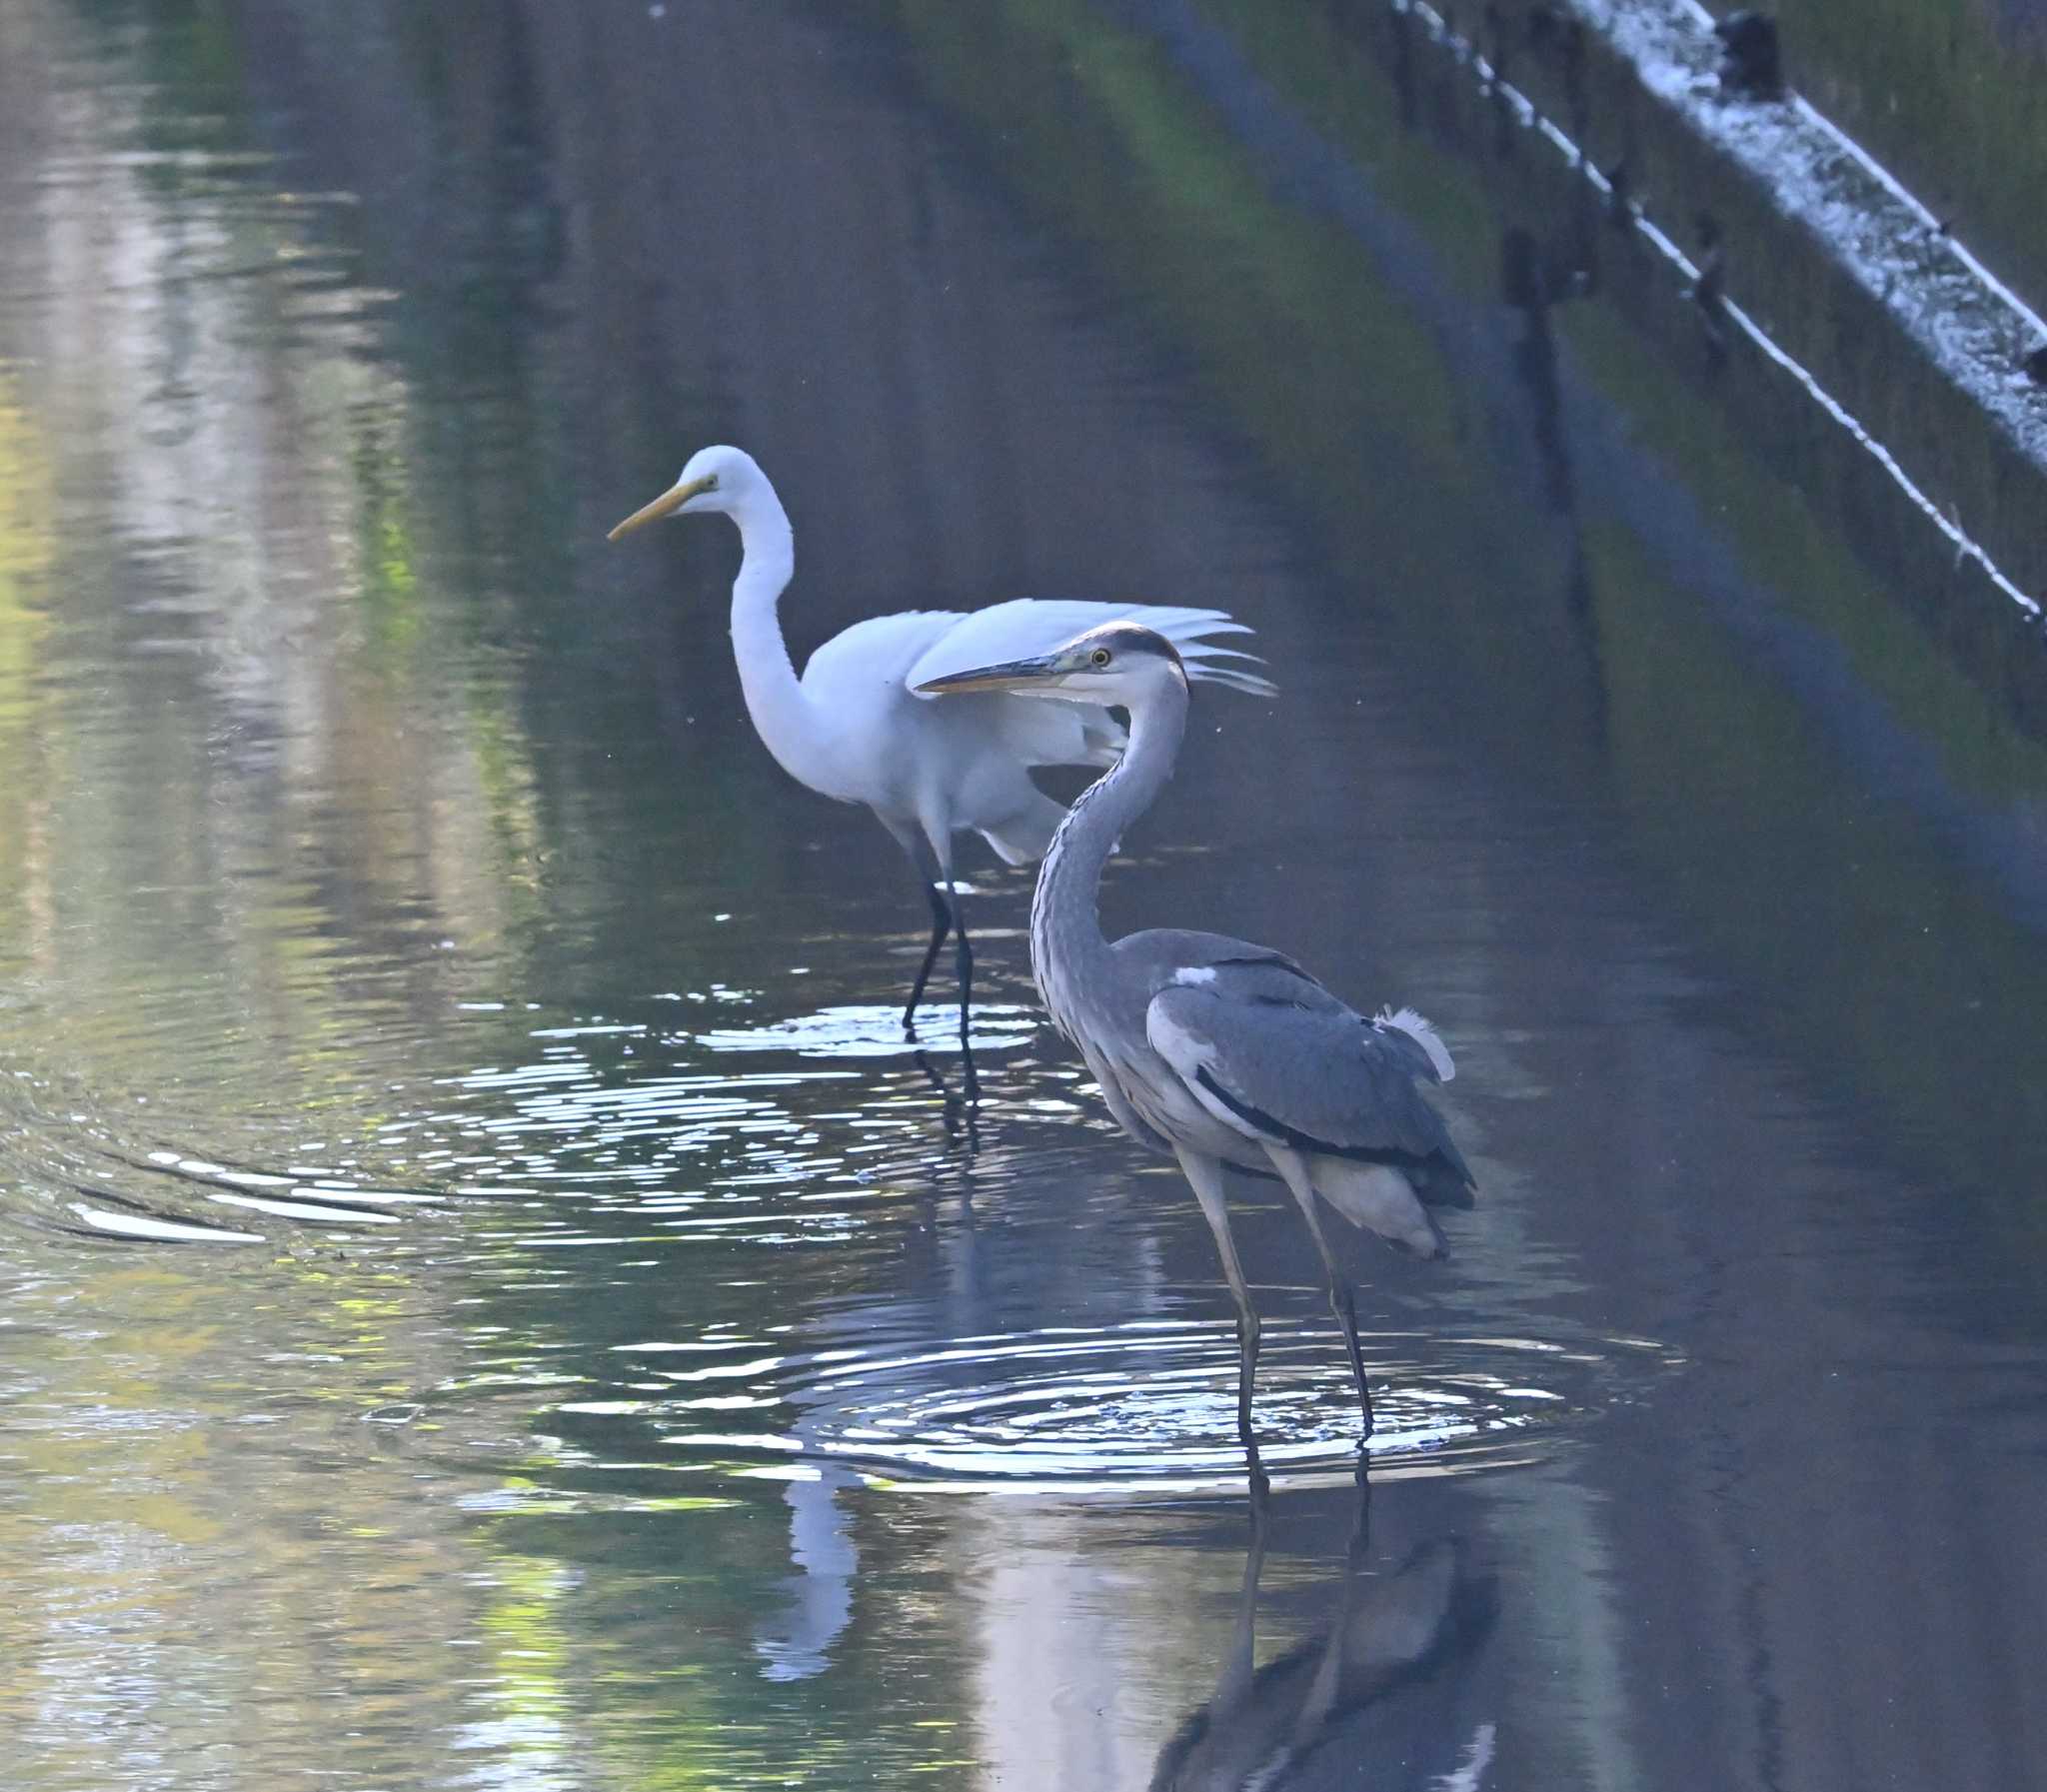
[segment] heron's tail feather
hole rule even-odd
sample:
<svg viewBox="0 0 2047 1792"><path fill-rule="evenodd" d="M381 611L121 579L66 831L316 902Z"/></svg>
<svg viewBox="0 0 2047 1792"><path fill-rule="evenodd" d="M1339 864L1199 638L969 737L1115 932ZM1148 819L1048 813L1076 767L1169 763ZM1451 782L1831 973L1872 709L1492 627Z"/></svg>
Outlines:
<svg viewBox="0 0 2047 1792"><path fill-rule="evenodd" d="M1393 1166L1318 1155L1310 1163L1311 1182L1318 1195L1352 1224L1373 1232L1399 1247L1427 1259L1448 1255L1448 1241L1418 1197L1406 1174Z"/></svg>
<svg viewBox="0 0 2047 1792"><path fill-rule="evenodd" d="M1451 1081L1455 1074L1453 1060L1431 1021L1412 1008L1404 1006L1395 1011L1382 1007L1374 1017L1374 1024L1381 1028L1392 1028L1406 1034L1422 1047L1437 1081L1444 1083Z"/></svg>

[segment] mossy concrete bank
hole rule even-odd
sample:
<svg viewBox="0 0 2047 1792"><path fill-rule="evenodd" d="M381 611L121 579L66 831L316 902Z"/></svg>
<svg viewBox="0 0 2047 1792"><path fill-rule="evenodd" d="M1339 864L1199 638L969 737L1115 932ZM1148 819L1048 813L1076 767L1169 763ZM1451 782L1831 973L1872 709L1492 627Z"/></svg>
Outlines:
<svg viewBox="0 0 2047 1792"><path fill-rule="evenodd" d="M2047 658L2040 605L2047 592L2047 392L2026 366L2047 333L2036 311L1879 163L1788 87L1778 94L1744 92L1728 77L1709 17L1689 0L1505 0L1489 8L1475 44L1425 4L1388 6L1380 27L1392 57L1451 65L1465 75L1465 111L1491 106L1503 128L1453 133L1487 162L1487 180L1508 204L1524 206L1567 279L1551 297L1583 291L1590 271L1635 325L1668 344L1673 367L1713 383L1719 405L1878 565L1905 569L1926 621L1976 677L2038 723ZM1568 266L1588 209L1602 213L1607 254L1595 270ZM1787 47L1785 81L1800 73Z"/></svg>

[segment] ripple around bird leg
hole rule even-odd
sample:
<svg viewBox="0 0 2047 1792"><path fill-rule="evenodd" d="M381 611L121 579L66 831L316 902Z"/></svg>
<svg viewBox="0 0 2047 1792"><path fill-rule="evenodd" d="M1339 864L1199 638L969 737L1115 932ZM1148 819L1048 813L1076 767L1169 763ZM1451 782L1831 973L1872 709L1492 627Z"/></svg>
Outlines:
<svg viewBox="0 0 2047 1792"><path fill-rule="evenodd" d="M694 1042L710 1052L793 1051L805 1055L848 1057L908 1056L923 1051L937 1054L959 1051L957 1020L952 1009L932 1008L920 1011L921 1030L917 1038L905 1038L900 1008L871 1005L840 1005L750 1028L717 1029L694 1034ZM1010 1050L1028 1042L1039 1022L1035 1010L1018 1004L975 1004L971 1012L970 1041L975 1052Z"/></svg>
<svg viewBox="0 0 2047 1792"><path fill-rule="evenodd" d="M1236 1342L1229 1327L1160 1321L1099 1330L1062 1329L969 1338L922 1348L747 1356L677 1367L655 1345L631 1377L638 1388L666 1382L670 1391L635 1400L568 1403L561 1412L649 1419L666 1445L731 1461L739 1473L772 1473L760 1460L826 1457L862 1470L871 1481L932 1489L1041 1491L1175 1490L1241 1481L1243 1455L1235 1431ZM1515 1338L1381 1333L1364 1336L1377 1418L1371 1460L1389 1475L1461 1473L1524 1462L1546 1452L1565 1431L1623 1396L1622 1378L1672 1361L1654 1345L1605 1339L1579 1349ZM1333 1330L1268 1322L1259 1361L1255 1414L1265 1466L1285 1480L1347 1473L1354 1459L1359 1419L1348 1370ZM741 1413L759 1414L760 1430L733 1423Z"/></svg>

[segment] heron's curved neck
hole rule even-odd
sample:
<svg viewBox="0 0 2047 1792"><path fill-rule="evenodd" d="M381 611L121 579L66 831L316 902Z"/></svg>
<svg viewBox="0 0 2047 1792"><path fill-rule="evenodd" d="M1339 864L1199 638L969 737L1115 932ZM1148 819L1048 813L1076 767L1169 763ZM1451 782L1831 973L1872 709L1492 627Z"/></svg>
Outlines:
<svg viewBox="0 0 2047 1792"><path fill-rule="evenodd" d="M735 656L750 717L763 741L783 768L800 781L816 787L831 754L822 719L803 691L781 633L776 607L795 570L793 534L786 512L772 489L764 486L730 513L741 534L743 558L733 589L731 627Z"/></svg>
<svg viewBox="0 0 2047 1792"><path fill-rule="evenodd" d="M1128 745L1117 766L1078 797L1058 829L1042 863L1031 908L1032 965L1048 1008L1062 1021L1086 989L1108 986L1097 973L1105 969L1109 948L1097 916L1100 875L1127 827L1148 809L1170 778L1185 729L1188 698L1183 680L1173 676L1131 710Z"/></svg>

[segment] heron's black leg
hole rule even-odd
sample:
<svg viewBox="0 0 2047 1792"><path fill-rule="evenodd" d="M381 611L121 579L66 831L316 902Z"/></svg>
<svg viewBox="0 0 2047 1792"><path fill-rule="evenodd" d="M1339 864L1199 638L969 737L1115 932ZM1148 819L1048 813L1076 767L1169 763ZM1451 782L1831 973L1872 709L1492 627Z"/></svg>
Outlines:
<svg viewBox="0 0 2047 1792"><path fill-rule="evenodd" d="M946 880L946 898L951 904L953 930L956 943L956 963L959 980L959 1032L963 1061L963 1075L966 1098L971 1102L979 1099L978 1079L971 1045L970 1023L973 956L962 908L952 878L949 874Z"/></svg>
<svg viewBox="0 0 2047 1792"><path fill-rule="evenodd" d="M1358 1335L1353 1294L1331 1250L1321 1226L1305 1160L1298 1151L1266 1145L1267 1154L1293 1194L1312 1237L1325 1270L1330 1308L1341 1327L1363 1420L1360 1443L1371 1438L1375 1421Z"/></svg>
<svg viewBox="0 0 2047 1792"><path fill-rule="evenodd" d="M1325 1260L1328 1264L1330 1277L1330 1305L1342 1328L1361 1412L1362 1422L1361 1440L1370 1438L1374 1428L1374 1416L1368 1381L1362 1359L1355 1312L1354 1292L1328 1257L1325 1249Z"/></svg>
<svg viewBox="0 0 2047 1792"><path fill-rule="evenodd" d="M1238 1434L1246 1453L1253 1488L1265 1481L1251 1421L1251 1395L1261 1327L1231 1236L1223 1195L1222 1166L1218 1160L1176 1148L1177 1158L1210 1227L1238 1314L1239 1375L1238 1394Z"/></svg>
<svg viewBox="0 0 2047 1792"><path fill-rule="evenodd" d="M1313 1209L1304 1208L1327 1274L1329 1305L1342 1330L1361 1413L1360 1443L1373 1436L1374 1416L1368 1381L1363 1364L1355 1317L1354 1296L1333 1257Z"/></svg>

